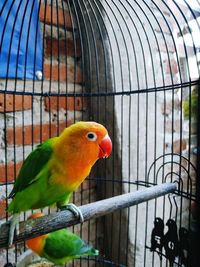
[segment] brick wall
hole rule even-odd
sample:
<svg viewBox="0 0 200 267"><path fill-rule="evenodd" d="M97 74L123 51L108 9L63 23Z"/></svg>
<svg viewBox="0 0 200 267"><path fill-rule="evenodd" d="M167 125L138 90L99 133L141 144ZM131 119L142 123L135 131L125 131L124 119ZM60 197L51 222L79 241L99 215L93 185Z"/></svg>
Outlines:
<svg viewBox="0 0 200 267"><path fill-rule="evenodd" d="M43 1L40 7L40 12L41 30L43 38L44 56L44 80L40 81L6 80L0 79L0 90L16 91L18 93L0 93L0 219L4 222L6 214L5 209L7 204L6 197L12 188L12 185L18 173L23 161L36 145L49 138L57 135L67 126L74 122L82 119L87 120L88 114L89 100L85 98L72 96L68 97L64 96L65 93L82 92L84 89L84 79L81 67L81 52L79 35L75 19L69 10L67 5L61 1L54 1L53 6L49 2ZM95 200L95 184L86 180L73 197L73 202L79 205L83 203L87 203ZM74 229L87 240L89 235L88 230L88 226L90 229L90 243L95 240L95 230L91 235L91 230L94 229L94 221L83 224L83 227L78 226ZM0 267L4 265L6 261L6 251L0 251ZM8 262L15 262L15 251L13 250L9 253ZM56 94L50 97L49 92ZM41 92L47 95L40 95ZM60 94L63 96L55 96ZM23 92L27 93L24 96Z"/></svg>

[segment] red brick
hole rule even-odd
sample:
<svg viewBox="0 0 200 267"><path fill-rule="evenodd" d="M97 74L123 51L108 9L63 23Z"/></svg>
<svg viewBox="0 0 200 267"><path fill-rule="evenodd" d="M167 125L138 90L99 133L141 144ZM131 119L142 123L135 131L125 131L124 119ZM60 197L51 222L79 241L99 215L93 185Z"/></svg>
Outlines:
<svg viewBox="0 0 200 267"><path fill-rule="evenodd" d="M51 57L49 56L57 57L60 55L65 55L73 57L80 57L81 55L81 51L80 42L78 41L77 40L75 44L74 42L74 41L69 39L67 40L59 40L47 38L46 41L46 48L45 53L46 57ZM76 44L76 52L75 50L75 46Z"/></svg>
<svg viewBox="0 0 200 267"><path fill-rule="evenodd" d="M49 80L60 81L65 81L68 83L83 83L82 71L81 71L80 67L76 66L77 67L72 66L66 67L66 65L64 64L53 64L51 65L47 63L45 63L44 66L44 71L45 79ZM76 71L75 75L74 76L74 71Z"/></svg>
<svg viewBox="0 0 200 267"><path fill-rule="evenodd" d="M22 161L21 161L17 163L11 162L7 163L7 165L3 164L0 164L0 181L1 183L5 183L6 181L9 182L13 182L15 177L16 177L22 165ZM7 180L6 178L7 175Z"/></svg>
<svg viewBox="0 0 200 267"><path fill-rule="evenodd" d="M187 143L185 139L181 139L183 140L178 140L174 142L173 143L173 152L176 153L180 153L182 151L186 149ZM180 150L181 148L181 151Z"/></svg>
<svg viewBox="0 0 200 267"><path fill-rule="evenodd" d="M168 44L167 42L167 46L163 40L163 38L162 38L160 39L159 40L159 46L156 46L157 51L167 53L173 53L175 52L175 48L173 44L169 42Z"/></svg>
<svg viewBox="0 0 200 267"><path fill-rule="evenodd" d="M166 74L170 74L172 73L174 75L178 73L178 67L177 63L175 59L171 59L170 62L168 61L167 60L165 72Z"/></svg>
<svg viewBox="0 0 200 267"><path fill-rule="evenodd" d="M55 96L51 96L49 97L45 97L44 102L45 107L45 111L50 112L48 111L59 110L62 108L66 110L75 110L80 111L86 109L87 105L87 100L86 98L76 97Z"/></svg>
<svg viewBox="0 0 200 267"><path fill-rule="evenodd" d="M32 107L32 96L27 95L23 95L9 94L0 93L0 113L8 112L19 111L29 109L33 108Z"/></svg>
<svg viewBox="0 0 200 267"><path fill-rule="evenodd" d="M71 14L67 11L63 11L63 9L50 6L51 5L46 5L46 6L42 4L40 7L40 20L45 23L48 24L57 25L65 27L69 29L72 28L72 23L70 15ZM76 28L76 24L73 17L73 27Z"/></svg>
<svg viewBox="0 0 200 267"><path fill-rule="evenodd" d="M29 145L33 143L39 143L42 141L46 140L51 137L57 136L65 127L69 126L72 122L70 121L63 121L58 124L54 123L49 124L35 125L34 126L30 125L24 126L23 128L21 127L9 128L6 131L6 140L8 145L14 145L12 144L19 145ZM14 135L15 137L15 142L14 141Z"/></svg>
<svg viewBox="0 0 200 267"><path fill-rule="evenodd" d="M0 200L0 219L2 219L6 217L6 210L5 212L6 208L6 200L2 199L4 200Z"/></svg>

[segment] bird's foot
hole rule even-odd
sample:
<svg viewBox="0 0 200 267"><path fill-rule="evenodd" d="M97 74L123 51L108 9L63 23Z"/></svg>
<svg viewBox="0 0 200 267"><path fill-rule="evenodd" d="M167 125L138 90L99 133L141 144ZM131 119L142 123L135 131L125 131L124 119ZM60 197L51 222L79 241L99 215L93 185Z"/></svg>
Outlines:
<svg viewBox="0 0 200 267"><path fill-rule="evenodd" d="M80 220L81 224L82 223L84 222L84 218L82 213L80 209L74 204L72 203L70 203L68 204L59 208L62 210L69 210L74 214L76 218Z"/></svg>
<svg viewBox="0 0 200 267"><path fill-rule="evenodd" d="M19 213L15 213L17 214L14 214L12 218L11 218L9 222L10 224L9 233L8 244L9 248L13 243L14 235L15 230L17 235L19 234L19 225L20 217Z"/></svg>

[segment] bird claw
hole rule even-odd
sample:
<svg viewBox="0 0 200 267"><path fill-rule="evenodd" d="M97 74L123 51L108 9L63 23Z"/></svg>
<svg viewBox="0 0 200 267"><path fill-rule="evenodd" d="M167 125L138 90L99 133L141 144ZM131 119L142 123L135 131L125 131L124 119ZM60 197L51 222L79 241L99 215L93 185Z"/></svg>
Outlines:
<svg viewBox="0 0 200 267"><path fill-rule="evenodd" d="M80 209L74 204L72 203L70 203L68 204L59 208L62 210L69 210L73 213L76 218L80 220L81 224L82 223L84 222L84 218L82 213Z"/></svg>
<svg viewBox="0 0 200 267"><path fill-rule="evenodd" d="M9 232L8 245L9 247L12 246L14 237L14 233L16 229L16 233L18 236L19 232L19 220L20 218L18 213L16 213L16 215L15 213L9 222L10 224Z"/></svg>

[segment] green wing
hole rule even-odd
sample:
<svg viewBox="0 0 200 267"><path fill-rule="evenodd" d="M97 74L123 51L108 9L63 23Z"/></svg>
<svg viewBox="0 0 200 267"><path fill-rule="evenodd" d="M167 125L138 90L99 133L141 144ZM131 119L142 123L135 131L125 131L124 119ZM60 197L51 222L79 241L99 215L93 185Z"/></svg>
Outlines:
<svg viewBox="0 0 200 267"><path fill-rule="evenodd" d="M66 229L62 229L49 234L46 240L44 248L44 257L47 257L52 260L53 260L53 258L55 263L57 258L58 259L60 260L66 258L70 259L77 258L84 255L89 255L93 256L98 255L98 251L93 248L92 246L85 244L85 242L78 236L72 233L68 230Z"/></svg>
<svg viewBox="0 0 200 267"><path fill-rule="evenodd" d="M37 176L39 173L48 162L51 157L53 151L52 146L53 141L52 143L53 138L51 138L36 147L36 149L31 152L25 160L21 168L12 190L9 196L9 198L13 198L16 194L18 192L22 191L37 180Z"/></svg>

